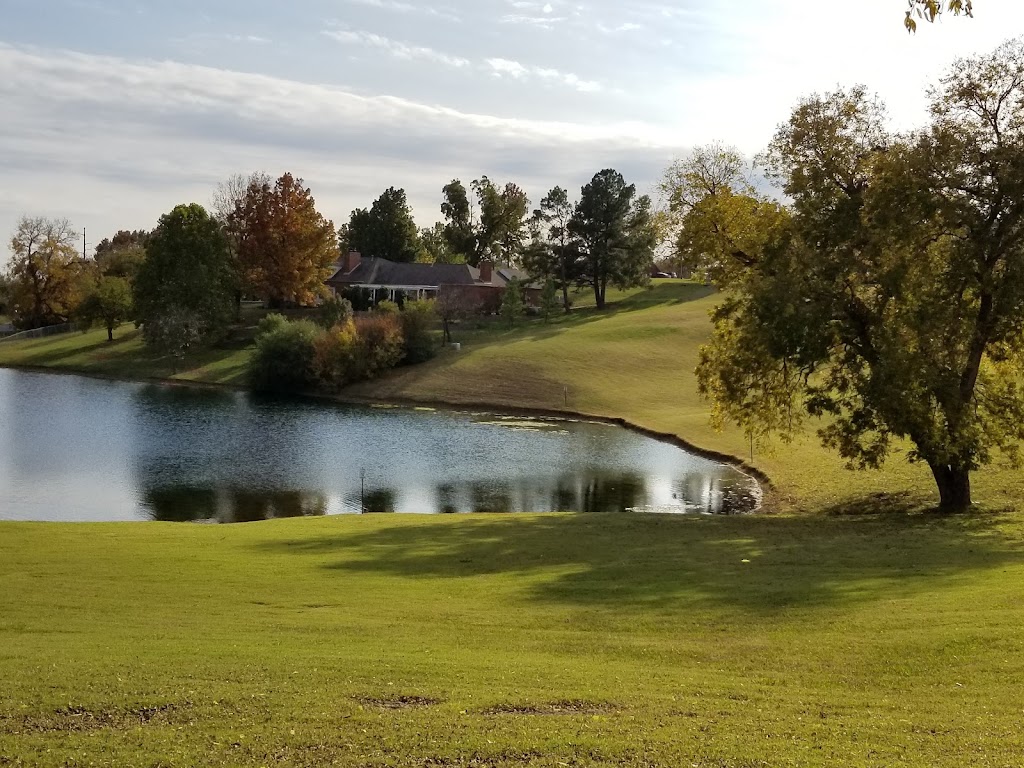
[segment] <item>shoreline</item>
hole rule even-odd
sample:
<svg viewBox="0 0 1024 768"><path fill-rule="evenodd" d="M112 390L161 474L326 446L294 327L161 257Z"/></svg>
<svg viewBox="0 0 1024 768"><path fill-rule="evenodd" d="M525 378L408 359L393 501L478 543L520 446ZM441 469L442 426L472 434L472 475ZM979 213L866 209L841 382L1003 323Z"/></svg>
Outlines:
<svg viewBox="0 0 1024 768"><path fill-rule="evenodd" d="M660 431L636 424L622 417L600 415L566 409L549 409L511 406L485 402L455 402L430 398L378 398L340 394L305 393L293 395L305 399L364 406L428 407L449 410L475 409L497 415L501 414L546 419L578 419L620 427L674 446L697 456L718 462L732 467L754 480L760 492L757 505L751 514L765 513L765 497L776 489L771 479L764 471L733 455L700 447L673 433ZM0 364L0 368L35 373L80 376L101 380L241 392L250 392L246 386L196 380L153 377L134 377L70 368L55 368L44 366Z"/></svg>

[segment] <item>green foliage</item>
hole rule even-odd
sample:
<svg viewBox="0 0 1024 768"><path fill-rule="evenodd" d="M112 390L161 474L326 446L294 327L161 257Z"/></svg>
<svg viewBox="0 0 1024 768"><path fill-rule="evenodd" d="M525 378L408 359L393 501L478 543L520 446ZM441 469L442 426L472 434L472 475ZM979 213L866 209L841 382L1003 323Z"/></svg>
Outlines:
<svg viewBox="0 0 1024 768"><path fill-rule="evenodd" d="M554 280L549 278L544 284L540 299L540 311L545 323L549 322L551 316L558 310L559 304L559 298L557 289Z"/></svg>
<svg viewBox="0 0 1024 768"><path fill-rule="evenodd" d="M131 285L125 277L102 276L77 308L76 315L85 329L95 324L102 324L107 331L109 340L113 340L113 329L132 317L133 310Z"/></svg>
<svg viewBox="0 0 1024 768"><path fill-rule="evenodd" d="M146 258L139 268L133 287L133 299L137 322L142 326L145 339L161 347L173 336L172 328L181 329L192 345L191 337L196 333L200 339L208 339L222 332L234 315L237 280L233 267L226 237L218 223L198 204L178 206L163 216L148 241Z"/></svg>
<svg viewBox="0 0 1024 768"><path fill-rule="evenodd" d="M579 282L582 272L580 245L570 228L574 212L574 208L565 190L556 186L541 200L539 209L534 210L530 225L533 232L533 240L524 250L522 261L524 268L534 280L543 281L551 280L561 292L563 309L567 314L571 307L569 296L570 288Z"/></svg>
<svg viewBox="0 0 1024 768"><path fill-rule="evenodd" d="M399 316L401 323L404 345L404 356L402 362L406 364L414 364L424 362L432 358L436 354L435 331L438 318L434 308L434 300L413 300L407 301Z"/></svg>
<svg viewBox="0 0 1024 768"><path fill-rule="evenodd" d="M459 180L455 179L443 187L444 201L441 205L441 211L445 219L443 234L449 252L464 261L475 265L478 261L476 237L472 214L472 208L466 188Z"/></svg>
<svg viewBox="0 0 1024 768"><path fill-rule="evenodd" d="M701 388L720 415L754 433L773 431L792 434L803 413L823 417L820 438L854 466L878 467L900 438L911 441L910 460L926 462L935 478L942 508L963 508L971 503L970 472L999 458L1018 463L1024 432L1024 207L1020 202L1024 188L1024 122L1024 43L1014 40L986 56L957 62L932 94L931 124L906 138L886 131L883 107L861 88L805 98L778 132L766 155L767 167L792 203L774 224L732 251L743 262L732 283L736 294L715 314L716 331L699 367ZM718 232L729 232L728 222L718 219Z"/></svg>
<svg viewBox="0 0 1024 768"><path fill-rule="evenodd" d="M648 278L657 241L657 233L650 200L646 195L635 200L635 185L627 185L621 174L611 168L597 172L591 181L581 189L581 197L569 226L570 232L579 239L581 254L581 278L593 287L596 305L600 310L604 307L607 288L609 284L622 288L643 284Z"/></svg>
<svg viewBox="0 0 1024 768"><path fill-rule="evenodd" d="M420 229L420 241L421 249L416 261L424 263L466 263L466 256L451 249L444 224L437 222L433 227Z"/></svg>
<svg viewBox="0 0 1024 768"><path fill-rule="evenodd" d="M144 329L144 337L148 345L155 350L170 355L176 362L176 366L186 356L188 352L203 341L206 328L203 317L193 310L180 306L169 306L148 320Z"/></svg>
<svg viewBox="0 0 1024 768"><path fill-rule="evenodd" d="M519 262L527 235L527 228L530 200L519 186L510 182L500 189L486 175L471 183L479 201L480 217L476 240L478 261L489 258L499 263L514 264Z"/></svg>
<svg viewBox="0 0 1024 768"><path fill-rule="evenodd" d="M381 300L374 308L374 312L383 315L393 315L397 316L401 310L398 303L388 300Z"/></svg>
<svg viewBox="0 0 1024 768"><path fill-rule="evenodd" d="M260 392L296 393L306 392L314 388L317 379L314 367L316 356L316 340L323 331L319 326L309 320L289 321L278 315L268 315L261 324L260 331L256 338L256 345L249 362L248 379L251 389Z"/></svg>
<svg viewBox="0 0 1024 768"><path fill-rule="evenodd" d="M369 209L357 209L352 212L347 231L347 250L359 251L365 256L383 258L398 262L415 262L421 250L418 231L404 190L391 187L384 191Z"/></svg>
<svg viewBox="0 0 1024 768"><path fill-rule="evenodd" d="M318 321L320 325L329 329L335 326L344 324L353 316L353 305L348 299L332 295L323 300L318 310Z"/></svg>
<svg viewBox="0 0 1024 768"><path fill-rule="evenodd" d="M510 327L514 326L517 321L522 317L525 311L525 303L524 299L523 286L518 278L513 277L506 286L502 294L500 309L501 316L506 319Z"/></svg>

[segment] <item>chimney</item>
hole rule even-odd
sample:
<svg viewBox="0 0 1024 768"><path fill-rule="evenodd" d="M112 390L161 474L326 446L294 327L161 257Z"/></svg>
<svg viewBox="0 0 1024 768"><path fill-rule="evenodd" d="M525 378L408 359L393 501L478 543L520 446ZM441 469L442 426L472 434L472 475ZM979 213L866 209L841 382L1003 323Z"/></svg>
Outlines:
<svg viewBox="0 0 1024 768"><path fill-rule="evenodd" d="M490 284L492 281L493 265L492 261L486 260L488 261L481 261L479 265L480 277L480 281L485 284Z"/></svg>
<svg viewBox="0 0 1024 768"><path fill-rule="evenodd" d="M361 262L361 254L357 251L350 251L346 256L344 260L344 274L349 274L357 268Z"/></svg>

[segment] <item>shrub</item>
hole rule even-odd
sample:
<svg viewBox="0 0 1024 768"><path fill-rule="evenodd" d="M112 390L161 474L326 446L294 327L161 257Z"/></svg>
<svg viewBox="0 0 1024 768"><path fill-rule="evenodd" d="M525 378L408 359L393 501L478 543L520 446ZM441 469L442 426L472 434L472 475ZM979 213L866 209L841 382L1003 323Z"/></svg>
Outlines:
<svg viewBox="0 0 1024 768"><path fill-rule="evenodd" d="M525 311L522 283L517 278L513 277L508 283L505 288L502 295L500 313L509 323L510 327L515 325L517 319L521 318Z"/></svg>
<svg viewBox="0 0 1024 768"><path fill-rule="evenodd" d="M322 329L308 319L291 322L278 315L268 315L260 324L260 331L256 339L256 347L250 359L248 373L250 386L256 391L271 392L301 392L311 390L316 382L314 371L315 342Z"/></svg>
<svg viewBox="0 0 1024 768"><path fill-rule="evenodd" d="M344 324L353 316L353 304L348 300L337 296L333 296L324 300L318 310L318 322L325 328L330 329Z"/></svg>
<svg viewBox="0 0 1024 768"><path fill-rule="evenodd" d="M376 312L383 315L396 315L400 312L400 308L397 303L387 300L382 300L377 305L374 310Z"/></svg>
<svg viewBox="0 0 1024 768"><path fill-rule="evenodd" d="M336 392L359 377L359 342L354 322L350 318L344 323L322 332L314 339L313 371L318 387L324 391Z"/></svg>
<svg viewBox="0 0 1024 768"><path fill-rule="evenodd" d="M402 361L405 364L421 363L435 356L436 348L434 328L437 322L437 317L434 306L434 302L429 300L411 300L406 302L405 306L400 315L401 324L404 341L404 355Z"/></svg>
<svg viewBox="0 0 1024 768"><path fill-rule="evenodd" d="M358 339L355 371L358 379L371 379L396 366L401 360L404 353L404 345L400 322L397 316L389 314L374 313L356 318L355 325Z"/></svg>

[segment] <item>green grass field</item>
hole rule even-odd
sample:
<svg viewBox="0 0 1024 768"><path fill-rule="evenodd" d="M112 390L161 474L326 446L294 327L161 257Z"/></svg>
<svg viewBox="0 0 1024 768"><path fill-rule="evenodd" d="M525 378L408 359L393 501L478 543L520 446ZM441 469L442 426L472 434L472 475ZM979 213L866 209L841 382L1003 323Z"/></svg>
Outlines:
<svg viewBox="0 0 1024 768"><path fill-rule="evenodd" d="M1013 515L946 517L895 514L888 516L786 516L712 519L651 516L375 516L295 520L222 527L151 523L90 525L0 524L0 765L65 766L702 766L1017 766L1023 753L1024 525Z"/></svg>
<svg viewBox="0 0 1024 768"><path fill-rule="evenodd" d="M233 526L0 523L0 766L404 766L430 768L605 766L729 768L772 766L1019 766L1024 752L1024 599L1024 519L1019 518L1024 476L1002 467L979 472L974 480L981 506L971 515L939 516L925 511L933 497L927 473L895 457L883 472L850 473L809 437L754 460L777 483L770 514L735 519L627 515L383 516L312 518ZM700 285L666 283L614 296L615 306L602 314L587 308L547 325L535 319L511 331L497 322L468 322L455 333L464 349L353 390L352 396L569 409L619 418L742 457L742 435L711 431L691 373L715 297ZM0 363L121 376L239 384L248 354L246 348L205 351L179 365L147 353L127 325L109 345L102 332L0 344Z"/></svg>

